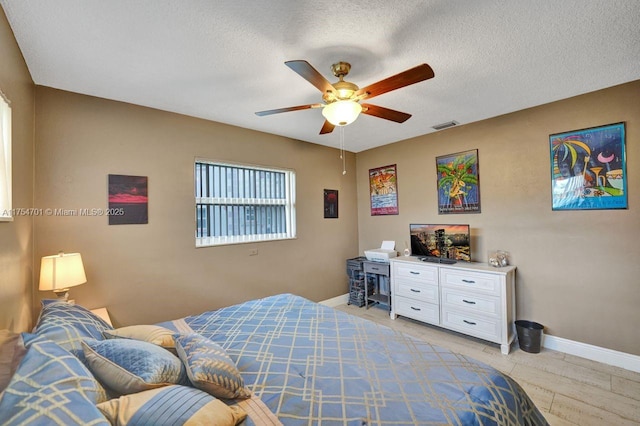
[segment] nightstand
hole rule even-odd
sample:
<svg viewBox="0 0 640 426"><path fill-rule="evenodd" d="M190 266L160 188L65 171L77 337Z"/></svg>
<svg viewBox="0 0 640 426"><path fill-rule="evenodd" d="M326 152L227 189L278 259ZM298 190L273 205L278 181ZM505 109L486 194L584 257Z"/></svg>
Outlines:
<svg viewBox="0 0 640 426"><path fill-rule="evenodd" d="M98 316L110 325L112 326L112 323L108 312L106 308L102 307L104 308L100 308L92 309L91 312Z"/></svg>

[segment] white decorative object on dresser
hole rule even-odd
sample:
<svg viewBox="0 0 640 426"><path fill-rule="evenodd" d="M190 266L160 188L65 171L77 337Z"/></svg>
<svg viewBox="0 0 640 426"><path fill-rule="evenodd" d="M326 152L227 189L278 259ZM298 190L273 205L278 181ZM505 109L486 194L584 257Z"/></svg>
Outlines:
<svg viewBox="0 0 640 426"><path fill-rule="evenodd" d="M391 318L395 319L399 315L435 325L499 344L503 354L508 354L515 335L514 327L515 315L515 266L497 268L480 263L459 262L455 264L425 263L416 257L391 258Z"/></svg>

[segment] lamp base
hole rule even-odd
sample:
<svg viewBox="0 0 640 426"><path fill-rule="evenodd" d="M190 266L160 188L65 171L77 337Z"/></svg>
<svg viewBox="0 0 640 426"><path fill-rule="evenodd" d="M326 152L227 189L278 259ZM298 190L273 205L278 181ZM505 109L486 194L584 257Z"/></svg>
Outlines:
<svg viewBox="0 0 640 426"><path fill-rule="evenodd" d="M58 302L59 301L61 301L68 302L69 292L69 288L63 288L65 289L60 289L54 290L55 295L56 294Z"/></svg>

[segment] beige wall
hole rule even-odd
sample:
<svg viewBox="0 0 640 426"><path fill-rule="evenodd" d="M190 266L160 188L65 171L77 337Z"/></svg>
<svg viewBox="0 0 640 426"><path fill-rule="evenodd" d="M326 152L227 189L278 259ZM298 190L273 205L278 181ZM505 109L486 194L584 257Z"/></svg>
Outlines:
<svg viewBox="0 0 640 426"><path fill-rule="evenodd" d="M408 238L409 223L469 223L472 228L472 260L486 262L488 250L503 249L510 252L513 264L517 265L517 318L543 323L548 334L633 354L640 355L640 261L640 246L638 242L640 227L638 196L640 189L640 81L631 83L480 122L470 124L367 151L357 154L359 251L379 245L382 239L396 240L400 252ZM628 210L552 211L550 190L551 180L548 134L626 121L629 206ZM481 202L481 214L437 215L435 157L478 148ZM369 216L368 169L397 163L399 191L399 216Z"/></svg>
<svg viewBox="0 0 640 426"><path fill-rule="evenodd" d="M34 85L5 16L4 11L0 7L0 88L11 101L12 111L12 142L13 208L33 208L33 193ZM31 216L16 216L13 222L0 222L0 329L10 329L14 331L27 331L31 326L32 316L31 312L33 256L33 221Z"/></svg>
<svg viewBox="0 0 640 426"><path fill-rule="evenodd" d="M185 116L41 87L36 88L36 206L43 208L64 209L105 208L107 204L107 174L121 174L149 176L149 224L109 226L106 217L40 217L36 219L36 258L62 251L82 253L89 282L70 291L77 302L92 308L106 305L116 323L121 325L156 322L282 292L291 292L318 301L348 292L344 259L358 255L355 171L355 154L348 154L348 174L343 176L338 150ZM194 157L232 161L296 169L298 239L195 249ZM339 219L323 219L323 192L325 188L339 190ZM258 248L258 256L248 256L252 248Z"/></svg>
<svg viewBox="0 0 640 426"><path fill-rule="evenodd" d="M518 266L517 301L518 317L544 323L547 334L640 355L638 330L640 294L637 290L639 248L635 243L640 225L633 189L639 187L637 168L640 147L637 143L640 81L378 148L357 154L357 171L342 178L336 150L183 116L45 88L37 87L36 165L36 207L73 209L106 207L106 180L109 173L149 175L150 223L146 225L107 226L106 218L70 217L43 217L36 220L36 258L62 250L83 252L90 284L72 290L78 302L90 307L107 306L118 324L158 321L288 290L318 301L347 292L343 260L379 244L382 239L394 239L401 250L408 237L408 224L419 222L469 223L472 227L473 259L485 261L488 250L503 249L510 251L512 262ZM298 181L298 240L200 249L193 248L193 160L195 156L296 168ZM621 121L626 121L629 200L628 210L551 212L548 134ZM475 148L479 149L482 214L437 215L434 157ZM388 164L398 164L400 215L370 217L367 169ZM322 219L322 189L340 190L340 220ZM354 171L354 156L350 153L348 168ZM259 256L247 255L254 246L259 249Z"/></svg>

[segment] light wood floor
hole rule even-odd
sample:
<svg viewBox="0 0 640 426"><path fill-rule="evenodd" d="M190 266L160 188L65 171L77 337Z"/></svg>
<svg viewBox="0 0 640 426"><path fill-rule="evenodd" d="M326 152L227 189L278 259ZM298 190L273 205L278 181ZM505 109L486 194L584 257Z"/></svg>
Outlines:
<svg viewBox="0 0 640 426"><path fill-rule="evenodd" d="M463 335L420 323L401 317L395 320L391 320L386 309L375 307L367 309L345 304L337 307L339 310L383 324L429 342L469 356L486 363L514 378L525 390L552 426L573 425L587 426L592 425L640 425L640 373L630 371L544 348L536 355L519 350L517 344L513 345L509 355L502 355L499 346Z"/></svg>

